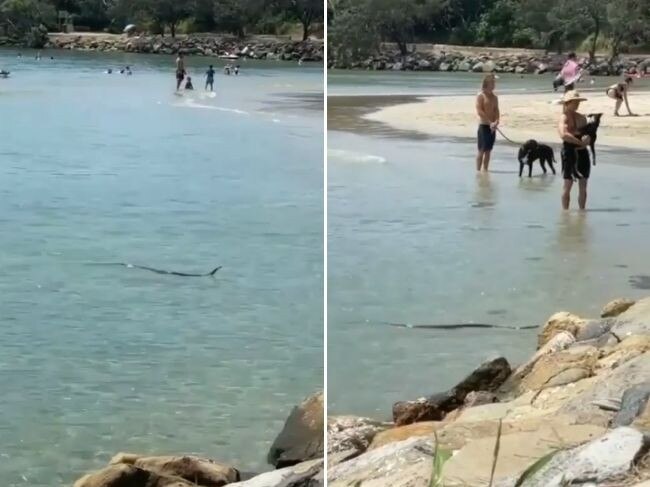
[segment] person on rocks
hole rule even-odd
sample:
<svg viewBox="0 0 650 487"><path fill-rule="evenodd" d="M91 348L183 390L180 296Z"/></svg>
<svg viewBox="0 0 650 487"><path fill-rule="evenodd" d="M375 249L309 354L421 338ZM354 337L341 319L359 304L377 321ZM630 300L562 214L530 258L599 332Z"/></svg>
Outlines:
<svg viewBox="0 0 650 487"><path fill-rule="evenodd" d="M176 61L176 91L180 90L181 85L185 77L186 70L183 52L179 52Z"/></svg>
<svg viewBox="0 0 650 487"><path fill-rule="evenodd" d="M620 117L619 110L624 100L629 116L636 116L631 111L628 100L628 93L633 80L632 76L626 75L623 82L620 82L607 88L606 92L607 96L615 101L615 106L614 115Z"/></svg>
<svg viewBox="0 0 650 487"><path fill-rule="evenodd" d="M487 172L489 167L491 152L493 149L496 137L496 131L499 125L500 117L498 98L494 93L495 85L495 79L494 75L488 75L483 79L482 88L476 99L476 110L479 120L479 124L477 136L478 142L478 152L476 162L477 171L482 171Z"/></svg>
<svg viewBox="0 0 650 487"><path fill-rule="evenodd" d="M205 89L207 92L208 88L212 93L214 90L214 79L215 71L212 64L211 66L210 64L209 68L206 73L206 80Z"/></svg>
<svg viewBox="0 0 650 487"><path fill-rule="evenodd" d="M591 166L590 156L588 151L590 137L586 135L580 138L578 136L580 129L588 123L586 117L577 111L581 102L586 101L577 91L568 91L562 99L563 111L558 126L558 132L563 144L561 152L562 170L564 183L561 201L564 210L569 210L571 189L576 178L579 186L578 203L581 210L585 210L587 198L587 187Z"/></svg>

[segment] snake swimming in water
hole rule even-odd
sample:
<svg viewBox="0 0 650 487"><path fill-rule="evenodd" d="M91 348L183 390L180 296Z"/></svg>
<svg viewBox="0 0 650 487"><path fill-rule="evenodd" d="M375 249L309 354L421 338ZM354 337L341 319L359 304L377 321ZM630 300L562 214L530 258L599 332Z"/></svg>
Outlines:
<svg viewBox="0 0 650 487"><path fill-rule="evenodd" d="M133 268L145 270L159 274L166 275L171 275L185 277L213 277L223 266L219 266L210 272L206 273L188 273L172 271L163 270L150 267L127 263L104 263L102 264L96 264L94 265L117 266L121 266L129 268Z"/></svg>

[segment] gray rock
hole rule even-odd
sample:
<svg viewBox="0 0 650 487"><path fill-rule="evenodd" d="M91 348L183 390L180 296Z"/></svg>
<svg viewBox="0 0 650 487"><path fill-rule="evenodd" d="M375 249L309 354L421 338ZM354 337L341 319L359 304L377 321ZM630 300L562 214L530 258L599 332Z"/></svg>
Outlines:
<svg viewBox="0 0 650 487"><path fill-rule="evenodd" d="M392 65L392 70L397 71L399 71L404 70L404 66L403 63L399 62L397 62Z"/></svg>
<svg viewBox="0 0 650 487"><path fill-rule="evenodd" d="M328 418L328 455L340 452L352 450L362 453L367 449L377 433L389 428L393 424L376 421L368 418L349 416L337 416Z"/></svg>
<svg viewBox="0 0 650 487"><path fill-rule="evenodd" d="M621 339L631 335L646 334L650 334L650 298L645 298L637 302L626 311L613 319L614 321L611 331Z"/></svg>
<svg viewBox="0 0 650 487"><path fill-rule="evenodd" d="M371 485L375 487L429 487L432 474L433 458L435 447L433 440L426 438L412 438L407 440L386 445L368 452L352 460L339 464L328 470L328 487L347 487L357 485Z"/></svg>
<svg viewBox="0 0 650 487"><path fill-rule="evenodd" d="M443 72L448 72L452 70L452 65L449 63L445 62L441 62L439 66L439 70Z"/></svg>
<svg viewBox="0 0 650 487"><path fill-rule="evenodd" d="M605 424L609 422L611 413L607 413L598 407L595 403L613 398L621 398L625 391L635 386L645 384L650 376L650 354L645 353L628 361L618 367L599 375L599 379L588 390L572 398L559 410L559 414L568 414L573 416L577 424Z"/></svg>
<svg viewBox="0 0 650 487"><path fill-rule="evenodd" d="M496 65L493 61L489 60L488 60L484 62L482 67L482 71L486 73L491 73L495 71L496 71Z"/></svg>
<svg viewBox="0 0 650 487"><path fill-rule="evenodd" d="M646 446L646 441L643 434L633 428L621 427L608 432L602 437L581 446L555 454L551 460L530 478L523 483L521 487L560 487L568 481L572 485L583 485L588 482L604 482L622 476L629 472L637 456Z"/></svg>
<svg viewBox="0 0 650 487"><path fill-rule="evenodd" d="M650 381L630 388L625 391L623 395L620 408L612 423L612 427L627 426L631 425L638 415L644 411L647 402L650 397Z"/></svg>
<svg viewBox="0 0 650 487"><path fill-rule="evenodd" d="M526 67L522 66L517 66L515 69L515 73L518 74L522 74L526 72Z"/></svg>
<svg viewBox="0 0 650 487"><path fill-rule="evenodd" d="M609 332L614 323L614 321L610 319L598 319L594 320L586 320L582 326L576 331L576 341L579 342L596 339L604 335Z"/></svg>
<svg viewBox="0 0 650 487"><path fill-rule="evenodd" d="M482 62L478 62L472 66L472 72L478 73L483 72L484 68L484 63Z"/></svg>
<svg viewBox="0 0 650 487"><path fill-rule="evenodd" d="M469 62L465 61L463 61L458 64L457 69L458 71L462 71L467 72L471 70L471 66Z"/></svg>
<svg viewBox="0 0 650 487"><path fill-rule="evenodd" d="M231 487L315 487L316 483L311 480L322 471L324 463L323 459L318 459L299 464L259 475L251 479L246 481L228 484Z"/></svg>

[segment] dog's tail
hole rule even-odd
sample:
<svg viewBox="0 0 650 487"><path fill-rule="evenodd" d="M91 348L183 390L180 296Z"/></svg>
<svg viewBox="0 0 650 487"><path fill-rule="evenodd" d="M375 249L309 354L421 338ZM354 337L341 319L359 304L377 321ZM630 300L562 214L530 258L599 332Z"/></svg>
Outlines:
<svg viewBox="0 0 650 487"><path fill-rule="evenodd" d="M214 269L214 270L207 274L209 276L213 277L216 273L218 271L223 267L221 266L219 266Z"/></svg>
<svg viewBox="0 0 650 487"><path fill-rule="evenodd" d="M592 162L595 167L596 163L596 159L595 144L592 142L590 145L592 156L593 161Z"/></svg>

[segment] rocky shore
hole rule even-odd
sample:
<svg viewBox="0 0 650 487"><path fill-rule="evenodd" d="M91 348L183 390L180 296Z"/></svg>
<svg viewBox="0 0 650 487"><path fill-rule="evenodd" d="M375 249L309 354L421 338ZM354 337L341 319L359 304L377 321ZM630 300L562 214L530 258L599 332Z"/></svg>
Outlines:
<svg viewBox="0 0 650 487"><path fill-rule="evenodd" d="M484 363L450 390L394 404L391 422L348 416L333 416L328 419L328 485L335 487L366 485L377 487L561 487L571 485L611 487L650 487L650 299L646 298L637 302L619 299L607 304L598 319L586 319L567 312L556 313L540 328L536 352L527 362L513 367L502 357Z"/></svg>
<svg viewBox="0 0 650 487"><path fill-rule="evenodd" d="M538 51L503 49L485 49L473 48L466 50L457 46L435 46L420 48L405 56L395 50L388 48L384 49L378 54L365 59L352 61L332 58L328 59L328 68L342 69L453 72L543 74L549 72L559 72L566 58L565 54L559 55ZM610 65L606 57L598 57L592 62L583 57L580 64L592 75L618 75L633 68L639 71L650 70L650 55L623 56Z"/></svg>
<svg viewBox="0 0 650 487"><path fill-rule="evenodd" d="M293 410L287 419L283 429L274 442L268 454L268 462L277 469L257 475L239 471L235 466L211 459L185 455L157 456L123 453L116 454L104 469L87 474L74 483L74 487L217 487L228 485L235 487L320 487L324 485L324 420L323 393L317 393L309 397Z"/></svg>
<svg viewBox="0 0 650 487"><path fill-rule="evenodd" d="M88 51L115 52L124 52L172 55L181 52L190 55L215 57L226 56L237 56L243 58L263 60L275 60L313 62L323 62L324 42L315 40L297 41L267 36L260 36L244 39L228 36L205 35L168 37L158 36L134 36L102 34L49 34L46 48ZM9 39L0 39L0 46L20 46Z"/></svg>

